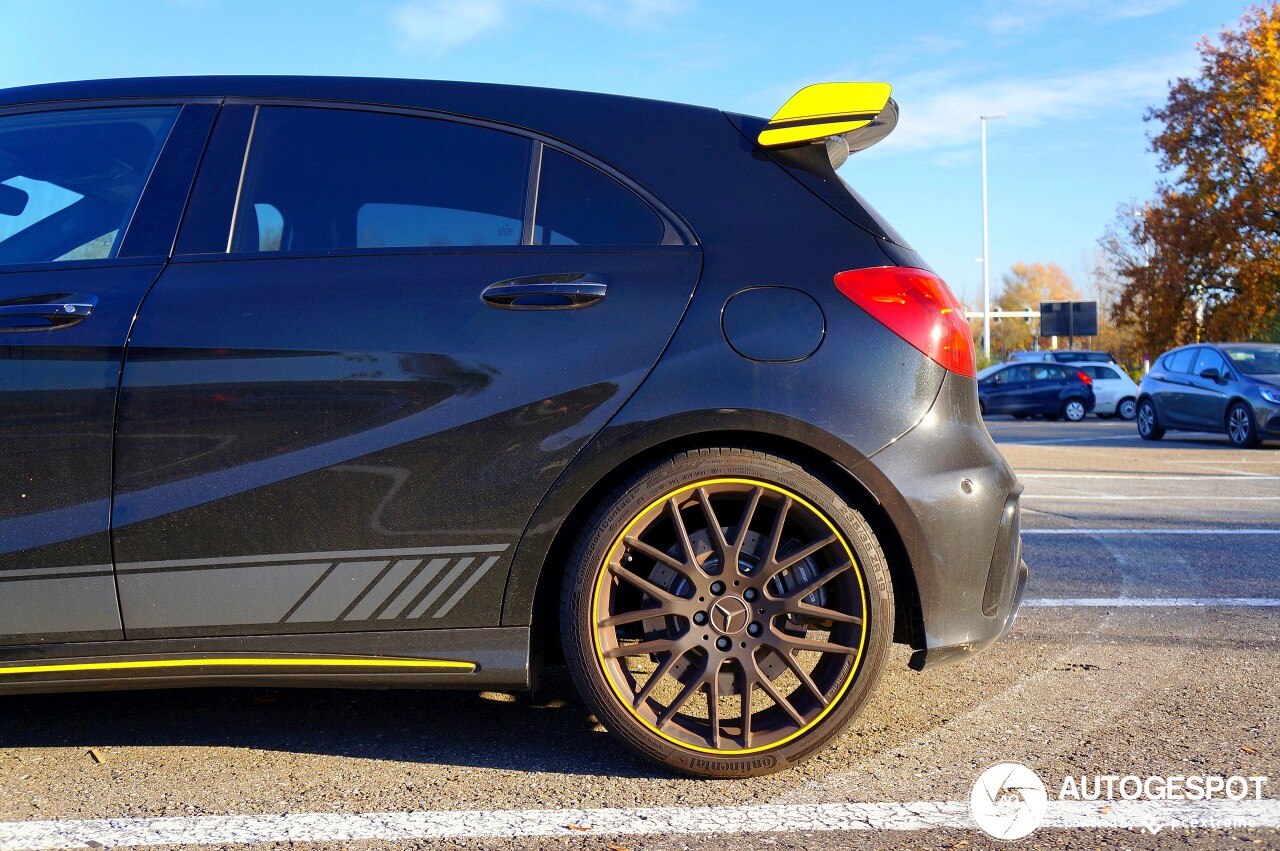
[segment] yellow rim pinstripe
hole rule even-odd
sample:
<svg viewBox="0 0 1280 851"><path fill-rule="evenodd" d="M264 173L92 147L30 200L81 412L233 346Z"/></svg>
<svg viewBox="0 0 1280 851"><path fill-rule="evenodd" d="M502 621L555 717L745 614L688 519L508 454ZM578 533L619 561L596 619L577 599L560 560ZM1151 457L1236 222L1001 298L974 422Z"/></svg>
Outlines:
<svg viewBox="0 0 1280 851"><path fill-rule="evenodd" d="M711 478L680 486L653 500L634 516L612 542L599 566L591 600L592 636L593 650L603 675L621 705L648 729L663 739L684 749L708 754L729 756L755 753L780 747L812 730L838 705L858 673L865 649L867 634L867 614L865 602L858 647L847 677L830 703L809 723L779 741L746 749L715 749L698 746L677 739L663 732L638 713L621 691L611 675L600 645L599 629L596 625L601 591L609 574L608 565L610 556L629 533L648 513L669 499L681 497L702 487L723 484L740 484L758 487L790 498L817 516L836 537L849 559L858 583L860 600L866 601L866 590L861 567L844 536L824 513L800 496L780 486L754 479L736 478Z"/></svg>
<svg viewBox="0 0 1280 851"><path fill-rule="evenodd" d="M58 672L180 668L185 667L360 667L369 668L445 669L472 672L477 667L474 663L462 661L426 659L405 660L395 659L321 658L258 657L210 657L204 658L160 659L78 663L52 663L14 666L0 665L0 676L21 674Z"/></svg>

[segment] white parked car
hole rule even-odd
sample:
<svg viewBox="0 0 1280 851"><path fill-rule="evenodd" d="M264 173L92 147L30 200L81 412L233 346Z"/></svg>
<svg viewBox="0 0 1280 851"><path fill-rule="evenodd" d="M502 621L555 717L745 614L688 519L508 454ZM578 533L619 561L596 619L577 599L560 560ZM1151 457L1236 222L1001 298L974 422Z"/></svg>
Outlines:
<svg viewBox="0 0 1280 851"><path fill-rule="evenodd" d="M1125 420L1134 420L1137 412L1137 404L1138 386L1132 379L1119 365L1093 362L1078 362L1069 365L1092 377L1096 401L1094 412L1100 418L1108 418L1118 416Z"/></svg>

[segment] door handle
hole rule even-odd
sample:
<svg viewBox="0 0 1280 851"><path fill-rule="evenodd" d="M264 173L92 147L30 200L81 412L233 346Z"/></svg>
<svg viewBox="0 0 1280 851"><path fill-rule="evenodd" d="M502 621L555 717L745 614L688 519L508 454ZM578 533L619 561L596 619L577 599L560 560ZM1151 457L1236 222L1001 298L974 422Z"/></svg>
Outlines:
<svg viewBox="0 0 1280 851"><path fill-rule="evenodd" d="M63 293L38 296L39 301L14 302L10 301L0 303L0 330L19 331L33 331L50 330L67 327L78 323L92 315L98 300L96 296ZM49 324L39 325L20 321L34 319L45 320Z"/></svg>
<svg viewBox="0 0 1280 851"><path fill-rule="evenodd" d="M599 279L589 279L585 273L566 273L560 274L523 277L501 281L486 287L481 296L486 303L497 308L524 310L538 310L575 309L590 306L607 296L607 285Z"/></svg>

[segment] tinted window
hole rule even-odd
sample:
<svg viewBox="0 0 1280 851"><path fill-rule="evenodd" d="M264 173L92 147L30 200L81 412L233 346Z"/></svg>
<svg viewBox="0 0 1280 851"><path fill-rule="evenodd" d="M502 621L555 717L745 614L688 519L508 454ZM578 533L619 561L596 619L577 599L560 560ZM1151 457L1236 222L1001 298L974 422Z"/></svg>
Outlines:
<svg viewBox="0 0 1280 851"><path fill-rule="evenodd" d="M1024 382L1032 380L1032 366L1022 365L1010 369L1004 373L1006 382Z"/></svg>
<svg viewBox="0 0 1280 851"><path fill-rule="evenodd" d="M534 243L546 245L657 245L662 243L665 230L663 222L649 206L624 185L590 165L559 151L547 147L544 151L535 216Z"/></svg>
<svg viewBox="0 0 1280 851"><path fill-rule="evenodd" d="M1165 367L1168 371L1176 373L1188 373L1193 363L1197 349L1186 349L1166 356L1164 360Z"/></svg>
<svg viewBox="0 0 1280 851"><path fill-rule="evenodd" d="M1037 365L1034 369L1033 376L1033 380L1038 381L1043 381L1063 379L1067 377L1066 370L1059 366L1058 365Z"/></svg>
<svg viewBox="0 0 1280 851"><path fill-rule="evenodd" d="M1062 362L1086 362L1105 363L1113 361L1111 356L1104 352L1066 351L1057 353L1054 356L1057 361Z"/></svg>
<svg viewBox="0 0 1280 851"><path fill-rule="evenodd" d="M0 118L0 264L109 258L118 250L119 237L129 219L178 110L171 107L122 107L60 111Z"/></svg>
<svg viewBox="0 0 1280 851"><path fill-rule="evenodd" d="M278 250L311 251L392 247L519 245L531 143L520 137L475 126L427 118L350 110L263 106L256 117L235 217L231 250L249 252Z"/></svg>
<svg viewBox="0 0 1280 851"><path fill-rule="evenodd" d="M1228 355L1238 369L1249 375L1273 375L1280 374L1280 347L1268 347L1235 348L1231 347L1224 348Z"/></svg>
<svg viewBox="0 0 1280 851"><path fill-rule="evenodd" d="M1214 350L1208 347L1199 349L1199 355L1192 370L1193 375L1199 376L1203 371L1211 369L1216 370L1219 375L1229 377L1231 374L1223 358Z"/></svg>

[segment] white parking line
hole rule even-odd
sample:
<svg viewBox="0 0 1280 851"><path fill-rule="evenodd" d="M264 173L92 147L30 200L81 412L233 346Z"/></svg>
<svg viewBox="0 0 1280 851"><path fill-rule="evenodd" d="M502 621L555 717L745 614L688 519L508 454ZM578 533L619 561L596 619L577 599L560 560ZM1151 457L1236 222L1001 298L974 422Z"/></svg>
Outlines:
<svg viewBox="0 0 1280 851"><path fill-rule="evenodd" d="M965 801L944 801L619 809L400 812L360 814L312 813L277 815L68 820L0 823L0 851L165 845L229 845L280 842L412 841L468 838L599 837L630 835L683 835L823 832L873 830L914 831L948 828L977 831ZM1209 802L1131 801L1098 802L1050 801L1041 829L1101 828L1118 830L1143 829L1152 832L1179 826L1240 829L1280 827L1280 800L1215 801Z"/></svg>
<svg viewBox="0 0 1280 851"><path fill-rule="evenodd" d="M1095 473L1018 473L1018 479L1071 479L1094 480L1140 480L1163 481L1234 481L1243 479L1250 480L1280 480L1280 475L1242 473L1229 475L1213 474L1127 474Z"/></svg>
<svg viewBox="0 0 1280 851"><path fill-rule="evenodd" d="M1268 528L1253 529L1243 528L1129 528L1085 528L1021 529L1021 535L1083 535L1087 536L1110 535L1140 536L1145 535L1219 536L1271 536L1280 535L1280 529Z"/></svg>
<svg viewBox="0 0 1280 851"><path fill-rule="evenodd" d="M1022 499L1038 499L1084 501L1143 501L1153 503L1172 501L1199 501L1214 500L1220 502L1259 501L1280 501L1280 495L1274 496L1180 495L1099 495L1043 494L1023 493Z"/></svg>
<svg viewBox="0 0 1280 851"><path fill-rule="evenodd" d="M1232 607L1280 607L1280 598L1124 598L1054 598L1026 599L1021 606L1028 607L1138 608L1143 607L1183 608Z"/></svg>

